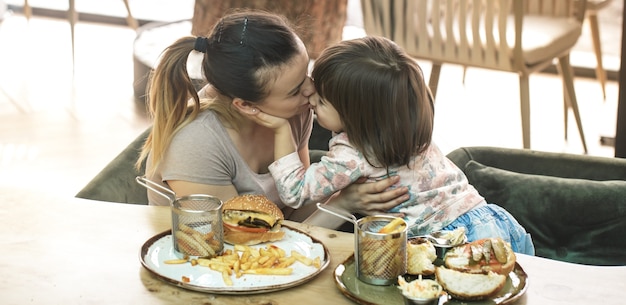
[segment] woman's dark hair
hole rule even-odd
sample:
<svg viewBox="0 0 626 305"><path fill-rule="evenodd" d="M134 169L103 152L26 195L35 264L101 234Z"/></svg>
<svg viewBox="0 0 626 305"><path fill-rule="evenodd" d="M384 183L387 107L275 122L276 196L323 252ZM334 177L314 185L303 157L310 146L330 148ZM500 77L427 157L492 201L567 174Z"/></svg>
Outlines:
<svg viewBox="0 0 626 305"><path fill-rule="evenodd" d="M203 75L211 86L221 94L231 99L237 97L252 103L259 102L269 95L268 85L279 76L283 68L296 58L300 51L298 37L285 18L268 12L256 10L237 10L227 14L217 22L208 37L184 37L176 41L165 50L159 59L159 63L152 74L147 88L150 111L153 117L152 130L145 143L136 166L140 167L143 160L151 153L152 169L156 169L175 133L181 128L190 122L205 108L210 108L217 112L222 118L236 126L237 114L230 110L230 101L213 101L209 106L201 102L187 71L188 55L195 49L203 52L202 69Z"/></svg>
<svg viewBox="0 0 626 305"><path fill-rule="evenodd" d="M432 139L434 120L434 103L431 93L424 80L423 73L417 62L393 42L383 37L365 37L358 39L343 41L324 50L315 62L312 75L316 89L321 98L330 103L337 111L343 124L344 129L355 148L362 152L370 164L386 168L399 165L408 165L413 156L423 152L429 145Z"/></svg>
<svg viewBox="0 0 626 305"><path fill-rule="evenodd" d="M298 54L298 44L296 35L284 17L261 11L240 11L227 15L216 24L208 37L208 48L203 60L202 68L204 75L209 83L223 94L232 98L236 97L253 102L259 101L266 97L268 93L266 86L269 81L278 77L278 72L273 75L267 75L267 71L275 71L271 68L286 64Z"/></svg>

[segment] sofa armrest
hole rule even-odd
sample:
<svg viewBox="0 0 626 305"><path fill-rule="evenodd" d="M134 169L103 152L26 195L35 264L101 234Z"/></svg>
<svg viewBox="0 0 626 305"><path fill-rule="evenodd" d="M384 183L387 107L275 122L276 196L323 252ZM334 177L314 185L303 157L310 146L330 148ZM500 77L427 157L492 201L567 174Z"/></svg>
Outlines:
<svg viewBox="0 0 626 305"><path fill-rule="evenodd" d="M508 170L513 172L567 178L572 178L594 180L626 180L626 159L579 155L563 153L544 152L525 149L519 149L488 147L465 147L456 149L447 155L458 167L464 170L466 164L471 160L475 161L487 166Z"/></svg>
<svg viewBox="0 0 626 305"><path fill-rule="evenodd" d="M140 171L135 170L135 163L139 155L142 146L150 131L150 127L135 139L94 177L87 185L76 194L76 197L80 198L111 202L138 204L148 205L147 190L135 181L136 176L143 175L145 168L145 162Z"/></svg>

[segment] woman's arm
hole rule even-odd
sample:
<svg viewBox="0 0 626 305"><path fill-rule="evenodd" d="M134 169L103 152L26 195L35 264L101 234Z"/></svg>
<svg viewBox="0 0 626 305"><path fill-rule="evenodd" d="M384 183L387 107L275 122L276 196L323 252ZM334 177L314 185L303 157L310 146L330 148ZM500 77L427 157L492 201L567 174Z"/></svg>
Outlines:
<svg viewBox="0 0 626 305"><path fill-rule="evenodd" d="M399 181L399 176L395 176L376 182L365 183L355 182L348 187L337 193L326 202L326 204L332 205L350 212L350 213L363 215L386 214L400 217L404 215L396 213L388 214L387 211L409 198L407 187L401 187L392 189L385 191L385 190ZM317 210L303 222L312 225L320 226L332 229L336 229L343 224L345 220L321 211Z"/></svg>
<svg viewBox="0 0 626 305"><path fill-rule="evenodd" d="M178 180L168 180L167 183L171 189L175 192L178 197L183 196L195 194L210 194L218 198L223 201L225 201L233 197L238 195L237 191L233 185L210 185L190 182L186 181Z"/></svg>
<svg viewBox="0 0 626 305"><path fill-rule="evenodd" d="M375 182L364 183L358 182L354 183L337 194L330 199L326 204L331 204L344 209L353 213L357 213L362 215L385 214L392 208L409 199L408 188L405 186L389 189L389 188L400 180L399 176L394 176Z"/></svg>

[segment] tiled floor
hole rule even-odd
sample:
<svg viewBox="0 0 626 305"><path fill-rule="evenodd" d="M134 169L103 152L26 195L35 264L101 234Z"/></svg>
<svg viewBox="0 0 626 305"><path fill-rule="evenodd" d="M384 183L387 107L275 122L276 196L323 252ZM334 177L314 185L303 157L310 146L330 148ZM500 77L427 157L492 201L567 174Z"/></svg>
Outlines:
<svg viewBox="0 0 626 305"><path fill-rule="evenodd" d="M133 75L132 48L135 32L123 26L110 26L80 22L76 27L76 63L73 75L68 22L63 20L35 17L28 22L20 14L13 14L0 23L0 153L0 192L36 189L71 197L133 139L150 124L141 106L136 105L133 96ZM461 80L461 67L448 65L442 68L436 114L436 140L445 152L461 146L482 145L509 147L521 147L518 80L517 75L470 68L464 85ZM537 150L582 153L582 148L573 118L568 126L569 142L563 139L564 132L561 87L559 78L550 74L538 74L530 78L531 93L532 147ZM613 157L612 147L599 145L599 137L614 135L618 90L617 81L608 82L606 102L602 100L600 88L594 79L578 78L575 83L581 110L590 155ZM430 68L429 63L422 63L427 76Z"/></svg>

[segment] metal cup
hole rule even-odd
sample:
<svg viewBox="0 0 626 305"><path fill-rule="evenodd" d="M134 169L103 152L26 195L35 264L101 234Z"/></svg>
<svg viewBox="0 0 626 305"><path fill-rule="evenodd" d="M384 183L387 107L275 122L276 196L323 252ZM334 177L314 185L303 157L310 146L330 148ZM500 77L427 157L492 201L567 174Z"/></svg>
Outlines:
<svg viewBox="0 0 626 305"><path fill-rule="evenodd" d="M406 273L407 255L406 251L407 243L407 227L405 222L402 231L391 233L377 233L381 228L396 218L392 216L384 216L369 216L359 219L356 224L355 257L357 278L363 282L375 285L388 285L395 284L398 276Z"/></svg>
<svg viewBox="0 0 626 305"><path fill-rule="evenodd" d="M221 254L224 248L223 233L222 210L222 201L216 197L209 195L199 194L195 194L181 197L173 201L171 209L172 217L172 230L174 249L183 255L192 256L212 257Z"/></svg>
<svg viewBox="0 0 626 305"><path fill-rule="evenodd" d="M171 206L173 246L175 250L183 256L195 256L210 257L222 254L224 248L223 231L222 210L223 202L218 198L210 195L200 194L196 194L179 197L170 189L163 186L144 177L138 176L135 181L147 188L168 199Z"/></svg>

